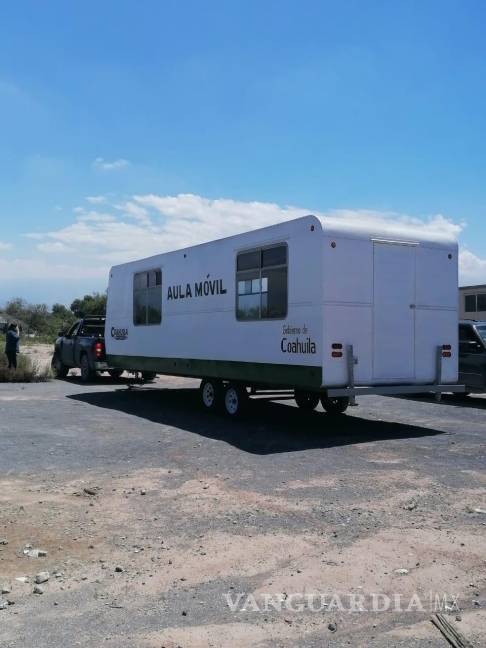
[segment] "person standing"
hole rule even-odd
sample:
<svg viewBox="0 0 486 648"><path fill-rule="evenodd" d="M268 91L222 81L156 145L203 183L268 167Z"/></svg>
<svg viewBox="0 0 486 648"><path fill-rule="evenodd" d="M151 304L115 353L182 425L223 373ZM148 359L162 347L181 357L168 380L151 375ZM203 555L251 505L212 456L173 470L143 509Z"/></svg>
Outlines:
<svg viewBox="0 0 486 648"><path fill-rule="evenodd" d="M19 330L16 324L10 324L7 331L6 338L5 352L7 356L8 362L8 368L11 369L11 368L16 369L17 367L17 355L20 351L19 346Z"/></svg>

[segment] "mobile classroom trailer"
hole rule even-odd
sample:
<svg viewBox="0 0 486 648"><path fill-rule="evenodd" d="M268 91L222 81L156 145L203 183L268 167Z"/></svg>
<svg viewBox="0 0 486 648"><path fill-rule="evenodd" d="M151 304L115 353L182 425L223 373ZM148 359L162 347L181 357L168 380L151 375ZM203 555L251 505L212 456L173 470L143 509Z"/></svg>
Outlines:
<svg viewBox="0 0 486 648"><path fill-rule="evenodd" d="M251 393L282 394L281 390L292 390L299 406L310 409L320 401L328 412L343 412L354 395L369 393L389 394L458 391L458 353L458 245L430 235L388 238L366 230L337 225L329 226L315 216L306 216L269 227L112 267L110 272L106 324L106 349L110 365L133 371L201 378L201 400L208 409L222 405L231 416L237 414Z"/></svg>

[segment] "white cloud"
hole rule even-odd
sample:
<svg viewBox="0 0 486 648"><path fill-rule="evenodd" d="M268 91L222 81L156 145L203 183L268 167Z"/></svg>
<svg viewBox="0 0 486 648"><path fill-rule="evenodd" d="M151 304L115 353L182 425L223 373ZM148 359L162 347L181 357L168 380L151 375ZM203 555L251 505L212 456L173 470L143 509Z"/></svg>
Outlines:
<svg viewBox="0 0 486 648"><path fill-rule="evenodd" d="M98 196L88 196L84 199L88 202L92 204L101 204L106 202L106 196L100 195L96 195Z"/></svg>
<svg viewBox="0 0 486 648"><path fill-rule="evenodd" d="M41 243L36 246L36 249L42 253L51 254L69 253L74 251L73 249L63 243L59 241L46 241L48 242Z"/></svg>
<svg viewBox="0 0 486 648"><path fill-rule="evenodd" d="M330 225L337 224L354 230L365 228L370 229L380 235L420 236L455 239L465 226L440 214L422 219L401 214L366 210L335 210L322 213L291 206L283 206L273 203L236 201L229 199L210 199L192 194L169 196L149 194L133 196L123 202L109 203L108 197L102 205L102 210L77 208L71 224L56 230L25 235L35 242L34 252L29 259L16 259L12 266L17 278L50 279L54 282L61 277L84 278L87 291L105 282L111 265L231 235L313 213ZM460 256L461 282L486 282L486 261L463 249ZM14 271L4 269L10 275ZM0 265L0 276L4 275Z"/></svg>
<svg viewBox="0 0 486 648"><path fill-rule="evenodd" d="M486 259L483 259L474 254L467 249L461 249L459 256L459 263L460 285L467 285L486 284Z"/></svg>
<svg viewBox="0 0 486 648"><path fill-rule="evenodd" d="M133 218L140 222L148 223L150 222L149 211L144 207L132 201L128 201L124 203L114 206L116 209Z"/></svg>
<svg viewBox="0 0 486 648"><path fill-rule="evenodd" d="M112 171L124 169L130 165L129 161L123 158L120 158L112 161L108 161L101 157L97 157L92 164L93 168L100 171Z"/></svg>
<svg viewBox="0 0 486 648"><path fill-rule="evenodd" d="M78 217L78 222L111 222L116 220L116 217L111 213L92 211L87 212L83 210L83 211Z"/></svg>
<svg viewBox="0 0 486 648"><path fill-rule="evenodd" d="M180 246L182 246L231 235L313 213L325 224L332 227L337 225L353 231L360 230L373 231L380 235L389 235L415 237L428 237L433 239L456 240L465 224L455 222L441 215L436 215L423 219L393 212L385 212L366 210L334 210L322 212L290 206L283 207L273 203L235 201L230 199L220 199L212 200L192 194L180 194L176 196L161 196L151 194L143 196L135 195L133 201L153 210L166 219L166 231L171 233L174 227L184 233Z"/></svg>
<svg viewBox="0 0 486 648"><path fill-rule="evenodd" d="M12 248L12 244L10 243L0 241L0 251L6 251Z"/></svg>
<svg viewBox="0 0 486 648"><path fill-rule="evenodd" d="M138 195L133 197L133 201L155 212L152 218L152 223L164 237L164 250L180 248L248 231L308 214L309 210L292 207L282 207L274 203L236 201L229 199L219 199L213 200L192 194L180 194L176 196L159 196L151 194L143 196Z"/></svg>
<svg viewBox="0 0 486 648"><path fill-rule="evenodd" d="M0 259L0 274L2 277L2 281L12 281L29 280L33 281L46 280L78 280L82 277L86 282L87 289L89 292L89 281L102 278L103 279L107 278L107 274L106 265L91 266L86 264L75 264L68 261L55 263L43 257L31 257L27 258L17 258L9 260ZM42 295L39 295L38 301L42 301Z"/></svg>

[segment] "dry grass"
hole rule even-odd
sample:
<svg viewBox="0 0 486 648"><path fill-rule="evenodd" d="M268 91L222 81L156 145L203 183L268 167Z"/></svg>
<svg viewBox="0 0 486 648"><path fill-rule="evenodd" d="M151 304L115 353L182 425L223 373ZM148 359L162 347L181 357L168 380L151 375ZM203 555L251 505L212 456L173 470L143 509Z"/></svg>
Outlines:
<svg viewBox="0 0 486 648"><path fill-rule="evenodd" d="M8 369L8 361L5 353L0 353L0 382L44 382L50 379L52 376L51 370L49 366L43 366L29 356L21 354L17 355L17 370Z"/></svg>

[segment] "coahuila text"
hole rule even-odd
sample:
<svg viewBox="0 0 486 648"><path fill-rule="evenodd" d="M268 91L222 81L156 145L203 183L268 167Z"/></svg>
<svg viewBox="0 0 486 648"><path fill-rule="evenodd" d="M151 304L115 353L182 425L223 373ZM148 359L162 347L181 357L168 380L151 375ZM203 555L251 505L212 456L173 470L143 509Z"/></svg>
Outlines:
<svg viewBox="0 0 486 648"><path fill-rule="evenodd" d="M168 288L167 299L171 300L205 296L226 294L227 290L223 286L223 279L216 279L214 280L208 280L197 282L193 284L187 283L184 288L182 284L170 286Z"/></svg>
<svg viewBox="0 0 486 648"><path fill-rule="evenodd" d="M283 337L281 341L281 351L284 353L311 354L316 354L316 345L309 336L304 340L297 338L289 341L287 337Z"/></svg>

